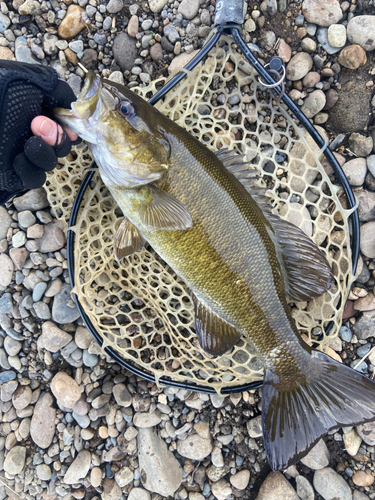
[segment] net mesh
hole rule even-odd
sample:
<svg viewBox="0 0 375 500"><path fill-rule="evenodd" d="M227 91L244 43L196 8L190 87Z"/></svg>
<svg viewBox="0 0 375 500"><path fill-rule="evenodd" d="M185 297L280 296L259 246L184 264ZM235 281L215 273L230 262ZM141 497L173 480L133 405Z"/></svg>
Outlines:
<svg viewBox="0 0 375 500"><path fill-rule="evenodd" d="M207 60L196 68L157 106L159 110L188 130L211 149L216 150L224 146L246 156L251 165L259 170L261 181L267 188L275 212L303 229L321 249L331 265L336 281L330 291L313 301L291 304L292 314L300 331L311 342L316 342L322 350L334 339L341 324L342 313L352 274L350 255L348 216L341 190L327 174L324 166L323 155L309 135L298 127L292 117L258 81L253 69L236 50L230 38L225 38L211 52ZM224 387L239 387L262 377L262 363L250 341L243 337L230 352L215 358L200 349L194 329L193 305L186 284L150 249L144 249L118 263L113 256L113 238L123 216L97 173L82 201L75 230L75 290L86 314L103 340L103 347L109 346L125 360L155 377L213 387L219 392ZM59 218L68 222L71 208L81 181L92 161L87 145L80 145L49 175L46 186L50 202ZM165 81L161 78L146 87L132 89L148 100ZM324 333L329 321L333 326L328 333Z"/></svg>

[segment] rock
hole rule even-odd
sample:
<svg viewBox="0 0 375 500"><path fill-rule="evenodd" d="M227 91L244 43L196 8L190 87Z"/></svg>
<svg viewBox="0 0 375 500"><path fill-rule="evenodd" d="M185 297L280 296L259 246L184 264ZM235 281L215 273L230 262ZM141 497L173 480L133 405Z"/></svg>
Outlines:
<svg viewBox="0 0 375 500"><path fill-rule="evenodd" d="M12 60L14 59L14 55L12 51L7 47L4 47L0 46L0 59L3 60ZM0 19L0 23L1 25L1 21ZM1 33L1 28L0 31Z"/></svg>
<svg viewBox="0 0 375 500"><path fill-rule="evenodd" d="M308 87L306 88L314 87L320 80L320 74L316 72L310 72L303 78L302 82L303 86Z"/></svg>
<svg viewBox="0 0 375 500"><path fill-rule="evenodd" d="M300 500L314 500L315 496L313 488L308 480L304 477L300 475L299 475L295 478L296 482L297 494L299 496Z"/></svg>
<svg viewBox="0 0 375 500"><path fill-rule="evenodd" d="M97 50L96 50L89 48L83 51L83 54L81 58L81 63L87 68L85 69L90 69L96 67L97 63Z"/></svg>
<svg viewBox="0 0 375 500"><path fill-rule="evenodd" d="M19 14L24 15L38 15L42 14L40 3L35 0L26 0L19 8L18 10Z"/></svg>
<svg viewBox="0 0 375 500"><path fill-rule="evenodd" d="M301 109L308 118L312 118L323 109L326 103L326 98L324 92L321 90L316 90L311 92L304 101Z"/></svg>
<svg viewBox="0 0 375 500"><path fill-rule="evenodd" d="M150 491L166 497L173 496L176 490L180 487L182 480L182 470L180 465L172 453L168 449L166 443L160 438L155 433L151 428L140 428L137 438L138 444L138 453L139 469L144 487Z"/></svg>
<svg viewBox="0 0 375 500"><path fill-rule="evenodd" d="M66 324L71 323L78 319L80 315L79 311L72 300L70 294L71 288L69 284L63 284L61 290L55 295L52 308L52 316L53 320L60 324Z"/></svg>
<svg viewBox="0 0 375 500"><path fill-rule="evenodd" d="M151 498L150 493L142 488L138 488L136 487L132 489L128 496L128 500L150 500Z"/></svg>
<svg viewBox="0 0 375 500"><path fill-rule="evenodd" d="M133 68L135 60L137 56L136 41L130 37L125 33L121 32L115 37L112 50L113 50L113 55L115 60L120 67L122 71L129 70L129 71Z"/></svg>
<svg viewBox="0 0 375 500"><path fill-rule="evenodd" d="M342 11L338 0L303 0L302 7L302 12L307 22L319 25L319 26L328 27L333 24L337 23L341 20L342 16Z"/></svg>
<svg viewBox="0 0 375 500"><path fill-rule="evenodd" d="M358 434L363 440L367 445L374 446L375 444L375 422L368 422L370 423L365 423L360 425L356 427L356 430Z"/></svg>
<svg viewBox="0 0 375 500"><path fill-rule="evenodd" d="M277 54L285 63L288 63L290 61L292 53L291 47L282 39L280 39L280 41Z"/></svg>
<svg viewBox="0 0 375 500"><path fill-rule="evenodd" d="M349 161L344 164L342 168L347 178L350 185L353 186L361 186L364 182L367 171L366 162L365 158L356 158Z"/></svg>
<svg viewBox="0 0 375 500"><path fill-rule="evenodd" d="M169 24L168 25L164 27L164 33L168 38L171 43L174 44L180 39L180 36L177 30L173 25Z"/></svg>
<svg viewBox="0 0 375 500"><path fill-rule="evenodd" d="M48 202L45 190L42 188L38 188L40 189L31 190L27 192L22 196L14 198L13 203L16 209L20 212L26 210L36 211L37 210L41 210L49 206L49 202Z"/></svg>
<svg viewBox="0 0 375 500"><path fill-rule="evenodd" d="M100 468L99 467L95 467L91 470L90 479L91 485L95 488L99 487L101 485L102 477L102 472Z"/></svg>
<svg viewBox="0 0 375 500"><path fill-rule="evenodd" d="M11 22L8 16L7 16L0 11L0 33L4 33L8 28Z"/></svg>
<svg viewBox="0 0 375 500"><path fill-rule="evenodd" d="M362 254L369 258L375 258L375 221L371 221L362 225L360 229L360 247Z"/></svg>
<svg viewBox="0 0 375 500"><path fill-rule="evenodd" d="M198 53L198 49L189 54L185 52L179 55L173 59L168 69L168 72L171 73L177 70L177 69L181 69L185 67L188 62Z"/></svg>
<svg viewBox="0 0 375 500"><path fill-rule="evenodd" d="M1 254L0 255L0 285L4 287L7 287L11 283L13 275L14 268L12 260L11 260L7 254L3 253Z"/></svg>
<svg viewBox="0 0 375 500"><path fill-rule="evenodd" d="M211 438L203 438L196 434L190 434L185 440L181 440L177 441L177 450L179 454L186 458L189 458L193 460L202 460L210 454L212 450L212 443Z"/></svg>
<svg viewBox="0 0 375 500"><path fill-rule="evenodd" d="M230 477L230 482L236 489L241 490L245 490L248 485L250 478L250 471L246 469L244 469L235 474L231 476Z"/></svg>
<svg viewBox="0 0 375 500"><path fill-rule="evenodd" d="M113 479L105 478L102 484L103 488L102 499L105 500L118 500L122 497L122 492L120 488L117 483Z"/></svg>
<svg viewBox="0 0 375 500"><path fill-rule="evenodd" d="M58 278L50 282L49 283L47 289L45 293L45 297L53 297L57 294L58 294L62 287L62 281Z"/></svg>
<svg viewBox="0 0 375 500"><path fill-rule="evenodd" d="M44 282L41 282L36 284L33 291L32 298L33 302L39 302L42 298L46 290L48 285Z"/></svg>
<svg viewBox="0 0 375 500"><path fill-rule="evenodd" d="M328 37L328 28L327 28L322 27L317 30L317 35L316 35L319 42L327 53L330 54L334 54L340 51L340 48L334 47L333 47L329 44Z"/></svg>
<svg viewBox="0 0 375 500"><path fill-rule="evenodd" d="M139 21L138 16L134 15L130 18L127 29L128 30L128 34L130 37L135 38L138 33L139 27Z"/></svg>
<svg viewBox="0 0 375 500"><path fill-rule="evenodd" d="M73 484L78 483L80 479L84 479L89 471L91 462L91 453L86 450L81 450L78 454L74 461L71 464L65 474L64 479L64 484Z"/></svg>
<svg viewBox="0 0 375 500"><path fill-rule="evenodd" d="M263 12L268 14L272 16L272 15L276 14L277 10L277 4L276 0L265 0L261 3L260 8L260 10Z"/></svg>
<svg viewBox="0 0 375 500"><path fill-rule="evenodd" d="M217 481L212 483L211 488L213 495L219 500L224 500L228 499L231 495L232 493L232 489L228 481L224 479L221 479Z"/></svg>
<svg viewBox="0 0 375 500"><path fill-rule="evenodd" d="M13 476L19 474L23 469L25 464L26 454L26 447L20 446L14 446L8 453L5 458L3 466L5 472Z"/></svg>
<svg viewBox="0 0 375 500"><path fill-rule="evenodd" d="M331 46L334 47L340 48L345 46L346 42L346 29L344 25L338 24L332 24L328 29L328 41Z"/></svg>
<svg viewBox="0 0 375 500"><path fill-rule="evenodd" d="M302 463L311 469L316 470L322 469L329 464L329 452L325 443L321 438L316 445L312 448L306 456L301 459Z"/></svg>
<svg viewBox="0 0 375 500"><path fill-rule="evenodd" d="M115 14L121 11L124 6L123 0L110 0L106 7L106 11L110 13L111 14Z"/></svg>
<svg viewBox="0 0 375 500"><path fill-rule="evenodd" d="M42 324L42 335L38 339L37 343L39 348L43 348L51 352L55 353L64 347L70 342L72 341L72 336L66 332L58 328L53 322L47 321Z"/></svg>
<svg viewBox="0 0 375 500"><path fill-rule="evenodd" d="M262 428L261 415L251 419L247 422L247 429L250 437L253 438L258 438L262 436Z"/></svg>
<svg viewBox="0 0 375 500"><path fill-rule="evenodd" d="M160 43L156 43L150 47L150 55L153 60L157 62L163 60L163 52L162 47Z"/></svg>
<svg viewBox="0 0 375 500"><path fill-rule="evenodd" d="M343 435L343 439L345 447L346 450L349 455L354 456L357 454L362 441L362 439L353 428L349 433L344 433Z"/></svg>
<svg viewBox="0 0 375 500"><path fill-rule="evenodd" d="M64 247L66 241L65 236L62 230L58 224L59 223L51 223L44 226L44 233L40 240L40 249L39 247L41 253L45 253L54 252Z"/></svg>
<svg viewBox="0 0 375 500"><path fill-rule="evenodd" d="M40 396L36 405L34 411L31 421L30 432L31 437L35 444L41 448L47 448L51 445L55 431L55 423L56 411L52 406L54 403L54 399L50 393L45 393Z"/></svg>
<svg viewBox="0 0 375 500"><path fill-rule="evenodd" d="M351 500L370 500L368 496L364 494L364 493L357 490L354 490L353 493L353 499Z"/></svg>
<svg viewBox="0 0 375 500"><path fill-rule="evenodd" d="M356 471L355 471L352 477L352 481L353 481L355 485L365 487L371 486L374 482L375 478L372 474L369 474L362 470L358 470Z"/></svg>
<svg viewBox="0 0 375 500"><path fill-rule="evenodd" d="M66 40L73 38L79 33L83 30L86 25L82 15L85 11L81 6L73 4L68 7L67 12L58 29L58 36L63 39Z"/></svg>
<svg viewBox="0 0 375 500"><path fill-rule="evenodd" d="M349 22L347 26L347 35L350 43L360 45L363 49L367 51L371 51L375 49L375 16L373 15L354 16Z"/></svg>
<svg viewBox="0 0 375 500"><path fill-rule="evenodd" d="M142 413L138 412L134 415L133 421L135 426L141 428L148 428L153 427L161 422L161 419L159 415L155 412L151 413L150 412L146 412Z"/></svg>
<svg viewBox="0 0 375 500"><path fill-rule="evenodd" d="M39 464L41 465L37 465L36 470L37 475L40 480L45 481L49 481L51 478L52 474L51 470L49 466L45 464Z"/></svg>
<svg viewBox="0 0 375 500"><path fill-rule="evenodd" d="M5 370L0 372L0 384L3 384L9 381L15 380L16 376L15 372L7 370Z"/></svg>
<svg viewBox="0 0 375 500"><path fill-rule="evenodd" d="M328 467L323 469L316 471L314 475L313 482L314 487L319 494L326 500L352 500L352 494L351 490L349 486L343 478L335 471Z"/></svg>
<svg viewBox="0 0 375 500"><path fill-rule="evenodd" d="M16 410L21 410L25 408L30 404L32 397L32 391L30 387L30 386L19 385L12 397L12 401L13 405Z"/></svg>
<svg viewBox="0 0 375 500"><path fill-rule="evenodd" d="M161 12L166 4L168 3L168 0L149 0L149 7L152 12L157 13Z"/></svg>
<svg viewBox="0 0 375 500"><path fill-rule="evenodd" d="M116 385L115 385L112 392L117 404L118 404L123 407L127 407L131 406L132 398L128 390L124 384L118 384ZM136 415L140 415L138 412ZM159 420L158 424L161 421Z"/></svg>
<svg viewBox="0 0 375 500"><path fill-rule="evenodd" d="M186 19L190 20L194 18L198 13L199 7L199 0L182 0L178 9L178 12Z"/></svg>
<svg viewBox="0 0 375 500"><path fill-rule="evenodd" d="M12 312L13 306L12 301L12 297L10 293L3 293L3 294L0 299L0 313L7 314Z"/></svg>
<svg viewBox="0 0 375 500"><path fill-rule="evenodd" d="M372 137L368 137L358 133L352 133L349 137L349 146L352 152L358 157L367 157L372 152L373 148L373 141Z"/></svg>
<svg viewBox="0 0 375 500"><path fill-rule="evenodd" d="M2 206L0 206L0 240L5 239L7 236L8 231L13 221L7 210Z"/></svg>
<svg viewBox="0 0 375 500"><path fill-rule="evenodd" d="M31 64L35 64L39 62L37 58L33 56L32 52L28 45L27 39L22 36L18 36L15 42L15 56L17 61Z"/></svg>
<svg viewBox="0 0 375 500"><path fill-rule="evenodd" d="M294 55L288 64L286 70L286 78L292 81L296 81L302 79L311 69L313 65L313 61L310 55L305 52L299 52L295 55Z"/></svg>
<svg viewBox="0 0 375 500"><path fill-rule="evenodd" d="M79 400L81 396L81 392L78 385L76 381L67 374L61 371L56 374L53 378L51 382L51 390L58 402L58 403L67 408L74 408L75 404Z"/></svg>
<svg viewBox="0 0 375 500"><path fill-rule="evenodd" d="M349 69L354 70L366 64L367 60L366 52L364 50L360 45L351 45L344 48L340 53L338 57L338 62L343 66Z"/></svg>
<svg viewBox="0 0 375 500"><path fill-rule="evenodd" d="M294 489L282 473L278 472L271 472L266 478L263 482L260 488L258 493L257 500L299 500L298 496Z"/></svg>
<svg viewBox="0 0 375 500"><path fill-rule="evenodd" d="M366 159L367 165L367 167L371 174L375 177L375 155L371 155Z"/></svg>
<svg viewBox="0 0 375 500"><path fill-rule="evenodd" d="M119 487L123 488L124 487L132 482L134 478L134 474L132 470L128 467L124 467L118 471L115 475L115 479Z"/></svg>
<svg viewBox="0 0 375 500"><path fill-rule="evenodd" d="M303 51L314 53L316 50L317 45L315 41L310 38L304 38L301 42L301 44L300 44Z"/></svg>

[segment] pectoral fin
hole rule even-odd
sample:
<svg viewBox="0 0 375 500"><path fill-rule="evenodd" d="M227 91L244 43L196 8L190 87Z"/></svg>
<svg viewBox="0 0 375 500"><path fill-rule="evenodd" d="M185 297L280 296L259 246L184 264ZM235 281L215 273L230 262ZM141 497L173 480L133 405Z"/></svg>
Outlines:
<svg viewBox="0 0 375 500"><path fill-rule="evenodd" d="M197 336L202 349L208 353L217 356L222 355L229 350L239 341L241 334L237 329L215 314L209 306L200 301L194 296L193 298L195 306L195 327Z"/></svg>
<svg viewBox="0 0 375 500"><path fill-rule="evenodd" d="M117 261L119 262L125 257L135 252L144 246L146 242L145 238L142 236L136 226L134 226L130 220L124 217L115 235L114 240L114 255Z"/></svg>
<svg viewBox="0 0 375 500"><path fill-rule="evenodd" d="M139 211L139 215L144 225L148 228L162 230L185 230L191 227L193 223L190 213L184 205L173 196L167 192L153 186L148 185L147 188L148 192L144 202L141 205Z"/></svg>

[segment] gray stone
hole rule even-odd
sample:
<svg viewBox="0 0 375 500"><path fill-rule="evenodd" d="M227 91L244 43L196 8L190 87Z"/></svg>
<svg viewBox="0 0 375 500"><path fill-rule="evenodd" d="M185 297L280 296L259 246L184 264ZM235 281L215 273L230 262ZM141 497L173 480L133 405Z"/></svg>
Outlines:
<svg viewBox="0 0 375 500"><path fill-rule="evenodd" d="M54 395L61 406L73 409L75 405L81 396L81 392L77 383L74 379L64 372L61 371L56 373L51 382L51 390Z"/></svg>
<svg viewBox="0 0 375 500"><path fill-rule="evenodd" d="M58 51L56 44L58 41L58 37L55 35L49 33L45 33L43 39L43 48L44 52L48 55L53 55L57 53Z"/></svg>
<svg viewBox="0 0 375 500"><path fill-rule="evenodd" d="M69 484L73 484L78 483L80 479L84 479L89 471L91 462L91 453L86 450L81 450L66 472L64 478L64 483Z"/></svg>
<svg viewBox="0 0 375 500"><path fill-rule="evenodd" d="M152 498L151 497L150 493L142 488L141 488L136 487L132 489L128 496L128 500L149 500Z"/></svg>
<svg viewBox="0 0 375 500"><path fill-rule="evenodd" d="M43 320L47 320L51 319L51 314L49 306L44 302L40 301L33 304L33 307L36 314L38 318Z"/></svg>
<svg viewBox="0 0 375 500"><path fill-rule="evenodd" d="M22 343L16 340L9 336L6 336L4 342L4 347L6 351L9 356L15 356L18 354L22 347Z"/></svg>
<svg viewBox="0 0 375 500"><path fill-rule="evenodd" d="M319 42L327 53L330 54L334 54L340 51L342 49L339 47L333 47L329 44L328 37L328 29L326 28L319 28L317 31L317 37Z"/></svg>
<svg viewBox="0 0 375 500"><path fill-rule="evenodd" d="M193 460L202 460L210 454L213 448L211 438L203 438L196 434L190 434L185 440L181 440L177 441L177 450L179 454L186 458L189 458Z"/></svg>
<svg viewBox="0 0 375 500"><path fill-rule="evenodd" d="M44 226L44 233L40 240L40 252L45 253L54 252L63 248L66 242L65 236L59 224L53 222Z"/></svg>
<svg viewBox="0 0 375 500"><path fill-rule="evenodd" d="M31 421L30 430L30 434L35 444L41 448L47 448L51 445L55 431L55 424L56 410L53 408L54 400L50 393L45 393L40 396L36 405L34 411Z"/></svg>
<svg viewBox="0 0 375 500"><path fill-rule="evenodd" d="M371 258L375 258L375 221L371 221L362 225L360 229L360 248L362 253L367 257Z"/></svg>
<svg viewBox="0 0 375 500"><path fill-rule="evenodd" d="M170 42L174 44L176 41L180 39L180 36L176 29L172 24L168 24L168 25L164 27L164 32L165 36L167 36L170 41Z"/></svg>
<svg viewBox="0 0 375 500"><path fill-rule="evenodd" d="M162 11L164 7L168 2L168 0L149 0L149 6L151 11L155 13L158 13Z"/></svg>
<svg viewBox="0 0 375 500"><path fill-rule="evenodd" d="M184 18L189 20L194 18L198 13L199 7L199 0L182 0L178 9L178 11Z"/></svg>
<svg viewBox="0 0 375 500"><path fill-rule="evenodd" d="M314 487L319 494L326 500L352 500L352 494L351 489L344 479L335 471L328 467L323 469L316 471L314 475L313 482Z"/></svg>
<svg viewBox="0 0 375 500"><path fill-rule="evenodd" d="M130 37L129 38L128 34L122 32L117 35L114 41L113 46L113 55L115 60L120 67L122 71L129 70L129 71L133 68L135 60L137 56L136 41Z"/></svg>
<svg viewBox="0 0 375 500"><path fill-rule="evenodd" d="M123 407L127 407L131 406L132 398L128 390L125 385L120 383L120 384L115 385L113 388L113 395L116 401L116 403Z"/></svg>
<svg viewBox="0 0 375 500"><path fill-rule="evenodd" d="M321 111L324 107L326 103L326 96L322 90L316 90L311 92L304 101L301 109L308 118L312 118Z"/></svg>
<svg viewBox="0 0 375 500"><path fill-rule="evenodd" d="M261 415L258 415L260 416L250 419L247 423L247 429L249 434L251 438L258 438L262 436L262 430Z"/></svg>
<svg viewBox="0 0 375 500"><path fill-rule="evenodd" d="M232 493L232 489L229 482L227 480L223 479L219 479L218 481L212 483L211 488L213 495L219 500L224 500L228 499L231 495Z"/></svg>
<svg viewBox="0 0 375 500"><path fill-rule="evenodd" d="M291 58L287 66L286 71L286 78L292 81L296 81L302 79L311 69L313 65L313 61L310 55L305 52L299 52Z"/></svg>
<svg viewBox="0 0 375 500"><path fill-rule="evenodd" d="M321 438L316 445L312 448L306 456L301 459L302 463L311 469L316 470L322 469L329 464L329 452L325 443Z"/></svg>
<svg viewBox="0 0 375 500"><path fill-rule="evenodd" d="M31 386L19 385L12 397L12 401L13 405L16 410L21 410L25 408L31 403L32 397L32 391L30 387Z"/></svg>
<svg viewBox="0 0 375 500"><path fill-rule="evenodd" d="M83 351L82 360L84 365L88 367L93 367L97 365L99 361L99 357L97 355L89 353L87 350L85 350Z"/></svg>
<svg viewBox="0 0 375 500"><path fill-rule="evenodd" d="M336 47L341 48L345 46L346 42L346 29L344 25L340 24L332 24L328 29L328 43L329 43L331 47Z"/></svg>
<svg viewBox="0 0 375 500"><path fill-rule="evenodd" d="M360 425L356 427L356 430L358 434L363 440L367 445L374 446L375 444L375 422L368 422L370 423L365 423Z"/></svg>
<svg viewBox="0 0 375 500"><path fill-rule="evenodd" d="M327 27L333 24L337 24L341 20L342 16L342 11L338 0L303 0L302 7L302 11L305 18L307 22L316 24L320 26Z"/></svg>
<svg viewBox="0 0 375 500"><path fill-rule="evenodd" d="M272 15L276 14L277 10L277 4L276 0L265 0L261 3L260 8L260 10L265 13Z"/></svg>
<svg viewBox="0 0 375 500"><path fill-rule="evenodd" d="M124 5L122 0L110 0L106 7L107 12L108 12L111 14L115 14L121 11Z"/></svg>
<svg viewBox="0 0 375 500"><path fill-rule="evenodd" d="M173 496L176 490L180 487L182 480L182 469L179 463L172 453L167 447L166 443L150 428L140 428L137 439L138 441L138 454L139 468L143 484L145 488L152 492L157 493L165 497Z"/></svg>
<svg viewBox="0 0 375 500"><path fill-rule="evenodd" d="M38 348L43 348L49 351L54 353L58 351L67 345L72 341L72 336L68 333L64 331L59 328L51 321L47 321L42 324L42 335L38 339Z"/></svg>
<svg viewBox="0 0 375 500"><path fill-rule="evenodd" d="M36 284L34 289L33 291L32 300L35 302L39 302L42 298L48 286L46 282L41 282Z"/></svg>
<svg viewBox="0 0 375 500"><path fill-rule="evenodd" d="M294 489L282 473L278 472L271 472L266 478L263 482L260 488L258 493L257 500L299 500L298 496Z"/></svg>
<svg viewBox="0 0 375 500"><path fill-rule="evenodd" d="M7 314L11 313L13 308L12 299L12 297L10 293L4 293L0 299L0 313Z"/></svg>
<svg viewBox="0 0 375 500"><path fill-rule="evenodd" d="M14 266L12 261L8 255L4 253L3 253L1 254L0 255L0 285L4 287L8 287L11 282L13 277Z"/></svg>
<svg viewBox="0 0 375 500"><path fill-rule="evenodd" d="M26 235L23 231L19 231L13 235L12 240L12 244L14 248L19 248L25 245L26 241Z"/></svg>
<svg viewBox="0 0 375 500"><path fill-rule="evenodd" d="M349 147L354 154L358 157L366 157L372 152L373 148L373 141L372 137L368 137L358 133L352 133L349 137Z"/></svg>
<svg viewBox="0 0 375 500"><path fill-rule="evenodd" d="M0 240L6 239L8 231L11 226L12 222L13 222L11 216L9 215L7 210L2 206L0 206Z"/></svg>
<svg viewBox="0 0 375 500"><path fill-rule="evenodd" d="M371 174L375 177L375 155L371 155L366 159L367 167Z"/></svg>
<svg viewBox="0 0 375 500"><path fill-rule="evenodd" d="M250 471L246 469L244 469L229 477L230 478L230 482L236 489L241 490L245 490L248 485L250 478Z"/></svg>
<svg viewBox="0 0 375 500"><path fill-rule="evenodd" d="M36 64L41 62L32 54L32 53L30 48L28 47L26 38L22 36L16 38L15 45L15 56L17 61L32 64Z"/></svg>
<svg viewBox="0 0 375 500"><path fill-rule="evenodd" d="M3 369L8 370L11 368L8 362L7 356L4 349L0 348L0 365Z"/></svg>
<svg viewBox="0 0 375 500"><path fill-rule="evenodd" d="M7 370L0 372L0 384L3 384L9 381L15 380L16 376L15 372Z"/></svg>
<svg viewBox="0 0 375 500"><path fill-rule="evenodd" d="M358 214L361 222L367 222L375 219L375 193L364 189L360 189L354 192L356 199L359 203L358 208Z"/></svg>
<svg viewBox="0 0 375 500"><path fill-rule="evenodd" d="M26 448L22 446L14 446L8 453L6 457L3 465L5 472L11 475L16 475L20 473L23 469L25 464L26 454Z"/></svg>
<svg viewBox="0 0 375 500"><path fill-rule="evenodd" d="M63 284L60 292L55 295L52 308L52 317L54 321L60 324L65 324L73 322L79 318L80 314L76 306L72 307L73 303L70 294L71 288L69 284Z"/></svg>
<svg viewBox="0 0 375 500"><path fill-rule="evenodd" d="M49 202L48 202L45 190L42 188L38 188L40 189L31 190L24 194L23 196L17 197L12 201L17 211L30 210L32 211L41 210L49 206Z"/></svg>
<svg viewBox="0 0 375 500"><path fill-rule="evenodd" d="M366 160L363 158L356 158L349 161L344 164L342 168L347 178L350 185L355 187L362 186L364 182L367 171Z"/></svg>
<svg viewBox="0 0 375 500"><path fill-rule="evenodd" d="M31 211L27 210L23 211L18 214L18 221L21 227L26 229L36 223L36 218L32 213Z"/></svg>
<svg viewBox="0 0 375 500"><path fill-rule="evenodd" d="M347 26L347 35L349 40L352 44L356 44L360 45L363 49L367 51L371 51L375 49L375 16L373 15L354 16L349 22Z"/></svg>
<svg viewBox="0 0 375 500"><path fill-rule="evenodd" d="M132 470L128 467L122 467L115 475L115 479L119 487L123 488L132 482L134 478L134 474Z"/></svg>
<svg viewBox="0 0 375 500"><path fill-rule="evenodd" d="M39 464L41 465L37 465L36 470L37 475L40 480L45 481L49 481L51 478L52 474L51 470L49 466L45 464Z"/></svg>
<svg viewBox="0 0 375 500"><path fill-rule="evenodd" d="M146 412L142 413L138 412L134 415L133 421L135 426L141 428L148 428L153 427L161 422L161 419L159 415L155 412L151 413L150 412Z"/></svg>
<svg viewBox="0 0 375 500"><path fill-rule="evenodd" d="M0 33L4 33L8 28L11 22L8 16L7 16L0 11Z"/></svg>
<svg viewBox="0 0 375 500"><path fill-rule="evenodd" d="M300 475L298 475L295 480L296 480L297 494L299 496L300 500L314 500L315 498L314 492L313 488L308 480L304 477Z"/></svg>

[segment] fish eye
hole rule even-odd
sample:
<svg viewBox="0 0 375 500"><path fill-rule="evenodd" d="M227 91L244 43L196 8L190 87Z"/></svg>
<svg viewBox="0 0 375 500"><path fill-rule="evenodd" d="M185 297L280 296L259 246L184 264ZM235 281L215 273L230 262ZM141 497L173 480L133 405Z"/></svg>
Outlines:
<svg viewBox="0 0 375 500"><path fill-rule="evenodd" d="M129 102L125 101L123 101L119 103L118 108L119 112L124 116L128 116L132 114L134 110L132 106Z"/></svg>

